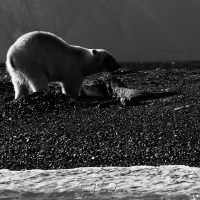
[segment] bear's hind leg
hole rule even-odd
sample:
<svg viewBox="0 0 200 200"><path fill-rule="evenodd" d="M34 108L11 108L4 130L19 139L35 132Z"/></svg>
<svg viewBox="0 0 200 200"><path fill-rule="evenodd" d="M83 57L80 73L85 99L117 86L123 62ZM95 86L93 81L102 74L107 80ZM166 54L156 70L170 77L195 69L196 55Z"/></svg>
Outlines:
<svg viewBox="0 0 200 200"><path fill-rule="evenodd" d="M28 81L31 88L33 92L48 91L49 87L48 84L49 82L47 76L43 75L45 74L40 74L38 78L38 75L34 76L33 75L32 73L32 77L28 78Z"/></svg>
<svg viewBox="0 0 200 200"><path fill-rule="evenodd" d="M25 79L21 76L20 78L18 77L12 77L12 82L14 86L15 94L15 99L20 98L23 96L27 95L32 92L31 91L31 90L28 84Z"/></svg>

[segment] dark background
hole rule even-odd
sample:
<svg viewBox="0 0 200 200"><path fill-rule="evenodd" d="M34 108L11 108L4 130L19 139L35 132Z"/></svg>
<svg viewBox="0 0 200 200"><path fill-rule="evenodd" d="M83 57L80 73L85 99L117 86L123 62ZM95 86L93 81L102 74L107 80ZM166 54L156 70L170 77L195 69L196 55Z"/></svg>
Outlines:
<svg viewBox="0 0 200 200"><path fill-rule="evenodd" d="M199 24L200 14L200 4L199 0L167 0L167 1L153 0L75 0L0 0L0 63L5 61L7 51L10 46L18 37L27 32L35 30L42 30L52 32L60 36L70 44L78 45L90 48L102 48L110 51L119 61L154 61L177 60L200 60L200 28Z"/></svg>

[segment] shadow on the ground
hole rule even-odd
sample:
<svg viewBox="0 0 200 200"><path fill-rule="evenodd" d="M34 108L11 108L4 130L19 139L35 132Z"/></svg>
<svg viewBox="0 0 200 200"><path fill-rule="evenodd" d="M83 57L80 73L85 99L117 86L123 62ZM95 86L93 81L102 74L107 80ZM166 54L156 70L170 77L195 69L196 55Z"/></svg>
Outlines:
<svg viewBox="0 0 200 200"><path fill-rule="evenodd" d="M178 92L172 91L174 92L169 92L155 93L150 93L144 96L138 97L140 100L145 100L143 101L147 100L151 100L152 98L152 100L162 98L166 98L177 95L180 95L180 92Z"/></svg>
<svg viewBox="0 0 200 200"><path fill-rule="evenodd" d="M176 92L166 92L158 93L154 93L148 92L150 93L142 94L141 96L137 96L137 97L131 99L130 101L126 99L121 98L120 100L123 105L130 106L138 106L147 104L147 100L148 101L159 99L163 99L171 97L176 95L180 95L180 93ZM149 105L149 102L148 103Z"/></svg>

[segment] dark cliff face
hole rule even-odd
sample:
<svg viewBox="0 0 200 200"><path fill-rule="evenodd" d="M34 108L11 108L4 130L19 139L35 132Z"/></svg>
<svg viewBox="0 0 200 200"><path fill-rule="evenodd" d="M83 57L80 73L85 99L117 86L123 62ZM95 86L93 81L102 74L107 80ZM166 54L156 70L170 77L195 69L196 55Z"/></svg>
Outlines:
<svg viewBox="0 0 200 200"><path fill-rule="evenodd" d="M70 44L83 46L89 48L100 48L105 49L112 53L118 60L127 61L136 61L140 60L151 61L174 60L196 60L200 58L199 49L200 51L200 36L199 15L200 3L195 0L182 0L180 5L177 1L170 0L163 2L154 0L150 1L140 0L141 1L131 0L110 0L92 1L88 0L82 1L65 0L55 1L57 0L31 1L26 2L17 0L0 1L0 62L4 62L7 51L9 47L18 37L27 32L35 30L42 30L52 32L60 36Z"/></svg>

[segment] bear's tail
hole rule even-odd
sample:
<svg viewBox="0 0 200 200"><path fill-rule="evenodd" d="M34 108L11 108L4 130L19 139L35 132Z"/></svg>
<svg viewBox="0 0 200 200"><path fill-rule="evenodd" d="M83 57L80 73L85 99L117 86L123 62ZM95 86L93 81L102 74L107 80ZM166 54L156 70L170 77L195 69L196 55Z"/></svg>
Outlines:
<svg viewBox="0 0 200 200"><path fill-rule="evenodd" d="M6 65L7 69L16 69L14 62L12 58L13 57L9 57L6 62Z"/></svg>

